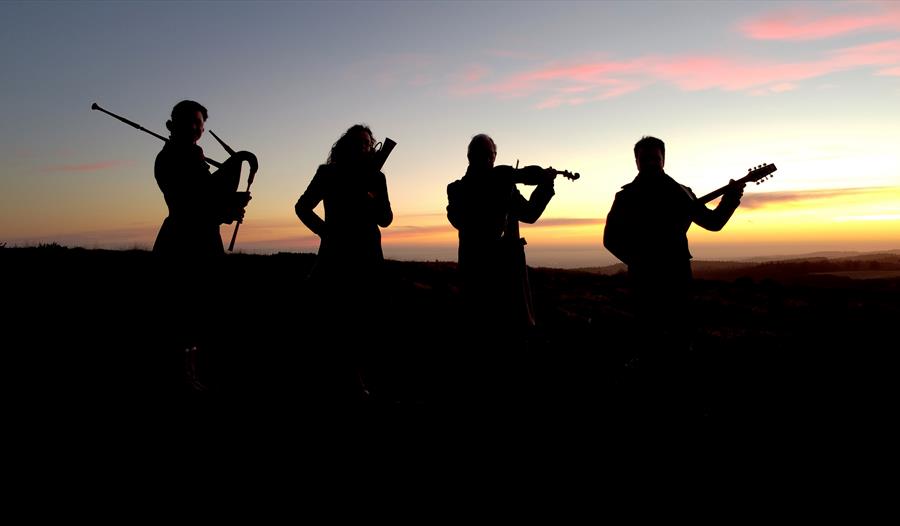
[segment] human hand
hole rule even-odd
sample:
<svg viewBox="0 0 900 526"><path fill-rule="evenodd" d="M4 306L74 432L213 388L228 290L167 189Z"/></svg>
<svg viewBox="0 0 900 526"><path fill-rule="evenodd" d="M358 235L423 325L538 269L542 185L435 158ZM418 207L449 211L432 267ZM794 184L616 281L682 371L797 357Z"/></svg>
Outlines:
<svg viewBox="0 0 900 526"><path fill-rule="evenodd" d="M554 181L557 175L557 170L555 170L552 166L545 169L544 170L543 174L546 179L546 182L551 183Z"/></svg>
<svg viewBox="0 0 900 526"><path fill-rule="evenodd" d="M232 200L225 213L225 223L230 224L235 221L242 222L245 214L245 208L251 198L249 192L235 192Z"/></svg>
<svg viewBox="0 0 900 526"><path fill-rule="evenodd" d="M746 184L742 182L737 182L732 179L723 195L723 200L736 206L740 203L741 198L743 195Z"/></svg>

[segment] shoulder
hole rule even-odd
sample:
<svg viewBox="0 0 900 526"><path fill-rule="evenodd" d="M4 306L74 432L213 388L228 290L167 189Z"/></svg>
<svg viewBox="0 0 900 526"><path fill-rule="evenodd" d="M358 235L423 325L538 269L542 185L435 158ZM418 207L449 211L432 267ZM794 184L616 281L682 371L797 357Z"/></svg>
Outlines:
<svg viewBox="0 0 900 526"><path fill-rule="evenodd" d="M675 180L676 185L682 189L684 191L693 196L693 192L691 188L676 181Z"/></svg>
<svg viewBox="0 0 900 526"><path fill-rule="evenodd" d="M158 153L156 157L156 163L164 162L173 157L173 151L170 145L167 142L163 147Z"/></svg>
<svg viewBox="0 0 900 526"><path fill-rule="evenodd" d="M323 164L319 165L313 177L313 182L314 180L318 185L327 180L331 180L337 172L337 168L335 165Z"/></svg>
<svg viewBox="0 0 900 526"><path fill-rule="evenodd" d="M175 169L180 163L180 161L174 149L167 143L158 153L155 159L154 168L157 178L164 176Z"/></svg>
<svg viewBox="0 0 900 526"><path fill-rule="evenodd" d="M447 192L449 196L453 197L459 195L464 189L464 180L459 179L447 185Z"/></svg>
<svg viewBox="0 0 900 526"><path fill-rule="evenodd" d="M194 162L205 161L204 153L201 147L197 145L186 146L180 145L173 145L170 141L163 146L156 158L157 162L190 163Z"/></svg>
<svg viewBox="0 0 900 526"><path fill-rule="evenodd" d="M634 201L640 201L647 190L638 182L634 182L634 181L623 186L614 196L614 202L617 207L628 206L633 206Z"/></svg>
<svg viewBox="0 0 900 526"><path fill-rule="evenodd" d="M493 172L492 174L495 180L501 181L504 183L511 183L513 179L516 170L514 167L507 165L498 165L493 168Z"/></svg>
<svg viewBox="0 0 900 526"><path fill-rule="evenodd" d="M693 198L697 198L696 197L691 188L687 186L680 183L670 176L666 174L669 179L675 186L679 188L689 196Z"/></svg>
<svg viewBox="0 0 900 526"><path fill-rule="evenodd" d="M623 196L627 196L635 193L640 190L640 186L634 182L632 182L622 186L620 190L616 193L616 197Z"/></svg>

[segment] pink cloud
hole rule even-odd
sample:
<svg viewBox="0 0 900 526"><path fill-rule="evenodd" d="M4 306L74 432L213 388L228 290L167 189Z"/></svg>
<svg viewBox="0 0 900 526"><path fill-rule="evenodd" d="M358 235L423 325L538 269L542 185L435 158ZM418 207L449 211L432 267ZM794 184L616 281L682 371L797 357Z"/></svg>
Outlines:
<svg viewBox="0 0 900 526"><path fill-rule="evenodd" d="M725 91L743 91L754 95L779 93L797 89L801 81L843 71L867 67L878 67L878 75L896 75L900 64L900 39L896 39L833 50L812 61L780 62L776 60L712 55L661 56L650 55L621 60L605 58L567 63L553 63L489 79L469 75L451 88L451 94L459 96L490 95L502 99L533 97L538 99L534 107L542 109L581 104L617 97L636 91L656 82L666 82L686 91L717 89Z"/></svg>
<svg viewBox="0 0 900 526"><path fill-rule="evenodd" d="M539 95L543 98L536 106L540 108L549 108L565 105L575 105L620 96L643 87L647 82L643 79L627 77L637 75L646 64L646 58L626 61L599 61L563 64L556 63L545 67L512 74L492 82L480 82L476 81L460 82L451 88L451 94L462 96L485 94L493 95L501 99L509 99Z"/></svg>
<svg viewBox="0 0 900 526"><path fill-rule="evenodd" d="M642 88L644 84L634 81L621 81L605 88L593 89L589 87L565 88L561 89L559 94L553 95L539 102L535 107L538 109L544 109L557 107L563 105L567 105L574 106L596 101L608 99L624 95Z"/></svg>
<svg viewBox="0 0 900 526"><path fill-rule="evenodd" d="M895 5L881 4L865 5L867 12L844 13L831 14L818 12L809 8L777 10L740 24L739 29L743 34L753 39L768 40L791 40L796 41L822 39L862 31L889 30L900 30L900 9ZM859 10L861 4L854 4L852 9Z"/></svg>
<svg viewBox="0 0 900 526"><path fill-rule="evenodd" d="M50 172L62 172L71 173L92 172L127 166L134 165L133 161L111 160L107 161L101 161L92 163L78 164L54 165L46 167L44 170Z"/></svg>
<svg viewBox="0 0 900 526"><path fill-rule="evenodd" d="M415 87L423 87L433 82L436 76L436 57L425 53L394 53L378 55L374 58L351 65L345 73L348 81L359 81L363 79L374 82L377 86L383 89L393 89L399 85L407 85Z"/></svg>
<svg viewBox="0 0 900 526"><path fill-rule="evenodd" d="M877 72L877 75L886 76L900 76L900 66L896 67L883 69Z"/></svg>
<svg viewBox="0 0 900 526"><path fill-rule="evenodd" d="M469 66L463 73L462 76L464 82L477 82L481 80L488 75L489 75L490 71L486 66L479 64Z"/></svg>

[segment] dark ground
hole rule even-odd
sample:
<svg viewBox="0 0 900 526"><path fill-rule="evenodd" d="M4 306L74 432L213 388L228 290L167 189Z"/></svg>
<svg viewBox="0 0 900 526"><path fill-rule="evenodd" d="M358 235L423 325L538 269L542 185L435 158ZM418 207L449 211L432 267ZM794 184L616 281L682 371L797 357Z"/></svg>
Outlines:
<svg viewBox="0 0 900 526"><path fill-rule="evenodd" d="M232 290L232 298L218 301L203 318L210 320L199 365L207 392L192 392L184 382L182 354L172 348L170 300L151 254L146 252L69 249L53 245L33 248L0 248L0 268L5 276L3 369L10 406L25 411L87 411L105 416L139 407L213 408L223 413L260 410L294 414L341 409L417 414L448 410L570 415L574 418L701 416L754 419L893 415L895 409L890 397L900 319L900 278L859 280L816 275L816 265L770 267L771 273L697 280L697 318L700 328L691 358L662 382L639 369L625 366L635 356L626 276L534 268L531 275L539 324L529 347L498 362L461 332L456 267L451 263L388 262L387 320L370 340L383 342L381 351L371 351L367 378L374 397L362 402L328 371L333 350L316 337L318 326L310 321L305 277L316 256L307 254L237 255L227 256L220 290ZM471 397L467 387L471 371L489 368L496 364L502 402ZM681 386L692 394L688 401L665 405ZM355 324L349 319L344 325L351 334Z"/></svg>

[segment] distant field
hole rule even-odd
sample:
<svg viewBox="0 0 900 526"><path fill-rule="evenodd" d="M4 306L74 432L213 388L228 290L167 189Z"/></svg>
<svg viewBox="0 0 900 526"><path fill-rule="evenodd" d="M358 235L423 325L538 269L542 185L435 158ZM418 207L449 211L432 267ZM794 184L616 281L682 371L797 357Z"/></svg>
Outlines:
<svg viewBox="0 0 900 526"><path fill-rule="evenodd" d="M842 277L861 280L876 279L883 279L900 278L900 270L861 270L859 271L845 271L812 273L815 275L824 275Z"/></svg>

